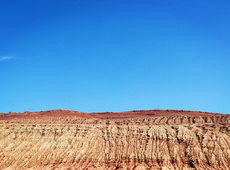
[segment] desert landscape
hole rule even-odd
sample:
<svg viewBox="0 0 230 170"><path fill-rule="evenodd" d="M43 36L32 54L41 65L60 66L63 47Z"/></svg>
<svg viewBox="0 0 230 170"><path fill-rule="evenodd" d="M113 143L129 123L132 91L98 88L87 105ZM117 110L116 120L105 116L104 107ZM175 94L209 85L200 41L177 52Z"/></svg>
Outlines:
<svg viewBox="0 0 230 170"><path fill-rule="evenodd" d="M230 169L230 115L204 112L177 110L138 110L123 112L85 113L67 110L49 110L49 111L17 113L0 114L0 169L102 169L107 169L111 170L120 169L134 170L163 169L205 169L221 169L226 170Z"/></svg>
<svg viewBox="0 0 230 170"><path fill-rule="evenodd" d="M230 170L230 44L230 0L219 1L215 0L197 1L148 0L142 1L96 0L0 0L0 130L0 170Z"/></svg>

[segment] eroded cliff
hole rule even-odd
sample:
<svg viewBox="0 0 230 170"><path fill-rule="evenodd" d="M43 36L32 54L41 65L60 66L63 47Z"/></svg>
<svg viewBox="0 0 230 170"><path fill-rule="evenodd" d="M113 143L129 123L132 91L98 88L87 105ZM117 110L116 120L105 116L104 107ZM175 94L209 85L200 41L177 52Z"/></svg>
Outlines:
<svg viewBox="0 0 230 170"><path fill-rule="evenodd" d="M199 112L177 111L162 111L158 110L148 111L139 111L115 113L98 113L88 114L70 111L60 110L56 111L2 115L0 117L0 169L141 169L221 169L226 170L230 169L230 115L225 115Z"/></svg>

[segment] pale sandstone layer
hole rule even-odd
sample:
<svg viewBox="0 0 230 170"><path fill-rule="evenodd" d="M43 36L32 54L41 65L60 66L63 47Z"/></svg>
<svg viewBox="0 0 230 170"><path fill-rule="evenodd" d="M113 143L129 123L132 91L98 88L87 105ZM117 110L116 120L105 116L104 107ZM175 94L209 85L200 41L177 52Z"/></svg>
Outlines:
<svg viewBox="0 0 230 170"><path fill-rule="evenodd" d="M79 112L62 110L53 110L55 111L18 113L0 114L0 169L105 169L163 169L221 169L226 170L230 169L230 115L186 111L164 110L135 111L115 113L96 113L88 114Z"/></svg>

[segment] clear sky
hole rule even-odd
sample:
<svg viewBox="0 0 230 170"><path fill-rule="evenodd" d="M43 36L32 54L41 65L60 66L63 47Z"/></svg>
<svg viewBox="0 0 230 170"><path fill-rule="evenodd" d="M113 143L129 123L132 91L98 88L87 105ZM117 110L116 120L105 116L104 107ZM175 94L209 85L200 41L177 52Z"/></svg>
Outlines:
<svg viewBox="0 0 230 170"><path fill-rule="evenodd" d="M0 112L11 112L37 111L55 109L66 109L87 112L140 110L157 109L175 109L204 111L230 114L230 0L224 0L147 0L143 1L139 0L36 0L0 0Z"/></svg>

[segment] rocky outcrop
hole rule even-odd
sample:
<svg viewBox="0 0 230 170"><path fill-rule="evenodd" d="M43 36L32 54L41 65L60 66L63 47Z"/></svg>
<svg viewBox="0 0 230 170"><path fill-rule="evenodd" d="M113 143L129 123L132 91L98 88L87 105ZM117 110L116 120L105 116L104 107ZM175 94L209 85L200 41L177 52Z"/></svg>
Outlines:
<svg viewBox="0 0 230 170"><path fill-rule="evenodd" d="M185 113L182 111L172 111L172 114L161 114L156 111L150 115L149 111L140 111L132 117L132 112L112 113L107 113L103 116L94 114L86 115L69 111L62 115L59 112L65 113L65 110L57 111L29 113L29 116L16 116L4 115L0 117L0 169L87 169L191 169L221 169L226 170L230 169L230 115L203 113L197 116L193 113ZM118 114L117 118L114 114ZM163 113L165 111L158 111Z"/></svg>

